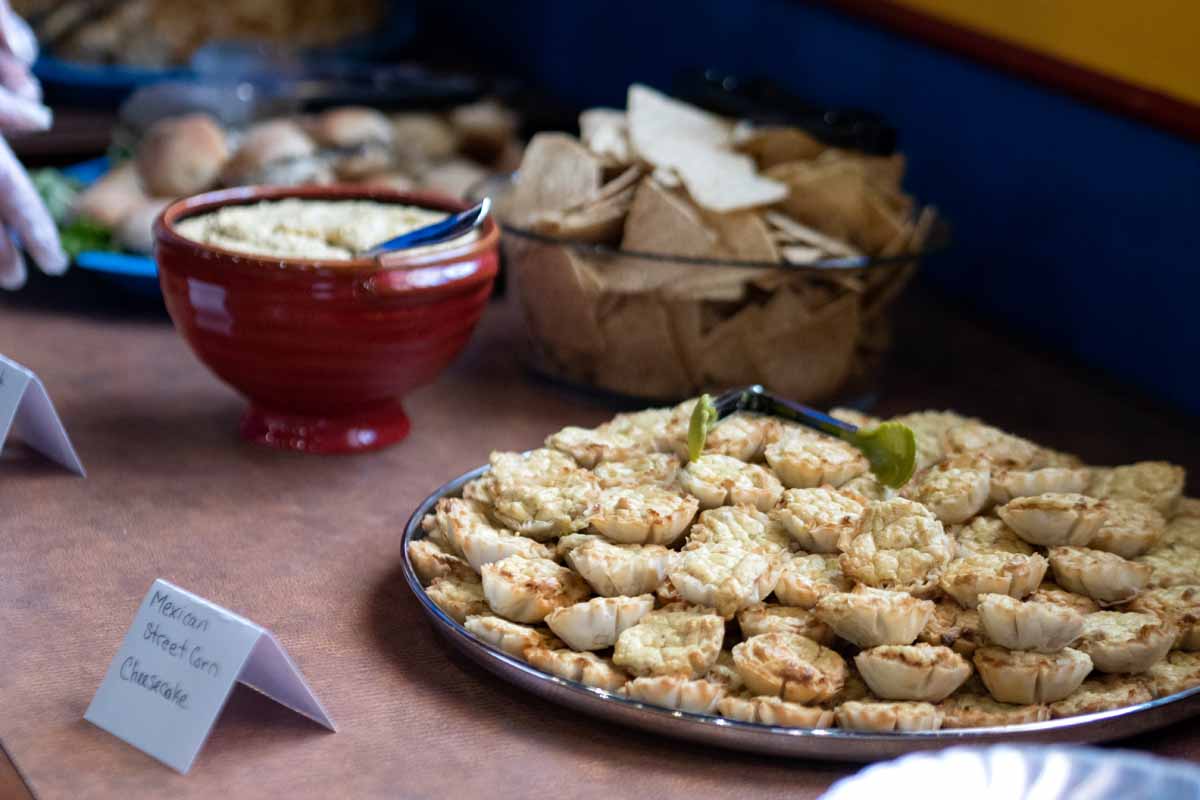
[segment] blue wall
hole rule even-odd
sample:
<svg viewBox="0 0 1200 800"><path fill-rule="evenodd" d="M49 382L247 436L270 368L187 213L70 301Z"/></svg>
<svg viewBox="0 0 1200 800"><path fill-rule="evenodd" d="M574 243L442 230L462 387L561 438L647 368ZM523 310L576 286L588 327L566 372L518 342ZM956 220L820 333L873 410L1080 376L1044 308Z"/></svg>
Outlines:
<svg viewBox="0 0 1200 800"><path fill-rule="evenodd" d="M1195 413L1200 413L1197 361L1200 339L1192 308L1200 299L1200 146L827 10L784 0L641 2L489 3L461 0L448 8L427 7L430 22L459 31L479 60L540 85L567 103L623 105L625 86L638 80L667 90L680 67L709 66L737 74L771 76L811 101L832 106L858 106L882 112L899 127L910 165L908 187L923 200L940 206L956 231L953 249L929 263L925 276L956 301L1008 322L1023 335L1031 335Z"/></svg>

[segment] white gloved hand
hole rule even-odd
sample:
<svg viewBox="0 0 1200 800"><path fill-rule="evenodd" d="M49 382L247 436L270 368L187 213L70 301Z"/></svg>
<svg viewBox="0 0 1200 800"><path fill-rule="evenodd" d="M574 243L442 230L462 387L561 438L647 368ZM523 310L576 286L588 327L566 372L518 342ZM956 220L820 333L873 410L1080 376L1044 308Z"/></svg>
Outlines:
<svg viewBox="0 0 1200 800"><path fill-rule="evenodd" d="M69 263L59 241L57 227L33 186L26 172L7 143L0 141L0 289L15 289L23 285L26 278L26 267L13 235L45 273L62 274ZM35 131L49 128L52 118L50 110L42 104L40 86L28 69L37 55L36 38L27 24L13 12L7 0L0 0L0 131Z"/></svg>

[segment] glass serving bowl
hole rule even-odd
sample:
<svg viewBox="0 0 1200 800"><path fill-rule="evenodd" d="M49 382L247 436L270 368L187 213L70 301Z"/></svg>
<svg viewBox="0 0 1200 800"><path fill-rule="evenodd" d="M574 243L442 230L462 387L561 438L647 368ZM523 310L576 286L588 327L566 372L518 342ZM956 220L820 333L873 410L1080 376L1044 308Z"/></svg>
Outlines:
<svg viewBox="0 0 1200 800"><path fill-rule="evenodd" d="M534 370L567 384L639 401L670 402L728 386L759 383L801 402L825 402L869 396L881 359L891 344L888 309L914 274L922 258L949 242L948 226L938 220L918 251L887 257L828 258L803 264L711 259L622 250L617 247L556 238L505 222L505 200L515 183L514 173L491 177L473 188L468 198L492 197L503 232L501 247L509 286L526 322L529 344L527 361Z"/></svg>

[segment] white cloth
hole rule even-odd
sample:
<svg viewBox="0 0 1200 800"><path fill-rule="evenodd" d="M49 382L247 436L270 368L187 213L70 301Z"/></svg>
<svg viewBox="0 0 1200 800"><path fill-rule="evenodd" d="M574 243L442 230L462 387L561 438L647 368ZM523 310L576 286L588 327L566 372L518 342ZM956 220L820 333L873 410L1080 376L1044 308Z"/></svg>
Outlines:
<svg viewBox="0 0 1200 800"><path fill-rule="evenodd" d="M0 275L0 289L15 289L23 285L26 278L26 267L17 240L43 271L49 274L60 274L66 270L68 261L59 241L57 228L26 173L7 143L0 141ZM0 0L0 131L35 131L49 129L52 119L51 111L41 103L41 88L28 69L38 54L36 39L26 22L14 13L7 0Z"/></svg>

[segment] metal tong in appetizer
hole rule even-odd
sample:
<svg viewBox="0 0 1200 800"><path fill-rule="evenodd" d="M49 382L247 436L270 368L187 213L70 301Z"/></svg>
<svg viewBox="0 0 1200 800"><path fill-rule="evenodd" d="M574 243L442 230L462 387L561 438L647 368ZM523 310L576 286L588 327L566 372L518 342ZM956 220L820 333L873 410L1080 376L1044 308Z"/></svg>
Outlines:
<svg viewBox="0 0 1200 800"><path fill-rule="evenodd" d="M715 399L704 393L695 405L688 432L689 459L695 460L701 455L708 434L721 419L739 411L765 414L800 423L851 444L866 456L873 472L881 483L892 488L903 486L913 475L916 459L916 441L912 430L899 422L884 422L871 429L863 429L800 404L780 398L767 392L760 384L726 392Z"/></svg>

